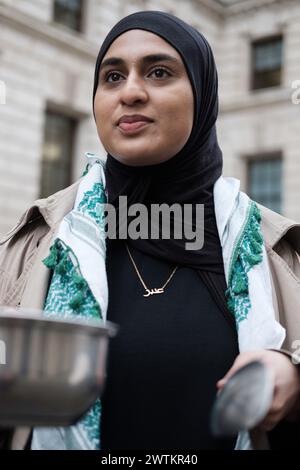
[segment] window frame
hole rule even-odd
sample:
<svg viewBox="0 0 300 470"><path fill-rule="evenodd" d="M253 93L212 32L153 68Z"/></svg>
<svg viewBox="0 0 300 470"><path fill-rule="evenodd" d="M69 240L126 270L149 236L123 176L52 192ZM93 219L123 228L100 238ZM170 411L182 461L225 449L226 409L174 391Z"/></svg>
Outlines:
<svg viewBox="0 0 300 470"><path fill-rule="evenodd" d="M283 200L284 192L283 181L284 169L283 164L284 166L284 161L283 152L280 150L274 150L276 151L264 152L261 153L257 152L255 154L247 155L245 156L246 172L246 192L251 199L253 196L251 193L250 167L250 164L254 162L263 162L273 160L277 160L281 162L281 182L280 205L280 210L279 214L283 212ZM256 202L260 203L259 201Z"/></svg>
<svg viewBox="0 0 300 470"><path fill-rule="evenodd" d="M73 180L74 154L76 143L78 128L80 124L80 120L72 114L68 112L55 107L50 105L45 108L44 115L43 140L43 146L46 141L46 133L47 115L58 115L73 122L72 136L70 144L69 156L67 164L67 177L63 187L54 191L55 192L65 188L72 184ZM39 192L39 198L44 198L54 193L51 189L51 194L47 195L42 195L43 184L42 186L43 178L43 169L44 153L42 150L41 154L40 167Z"/></svg>
<svg viewBox="0 0 300 470"><path fill-rule="evenodd" d="M74 34L82 34L85 32L86 18L86 9L87 5L86 5L88 0L82 1L84 0L80 0L80 17L79 22L78 29L73 28L66 24L67 23L62 23L56 20L55 18L55 14L56 0L52 0L52 23L56 26L64 28L66 31L71 32Z"/></svg>
<svg viewBox="0 0 300 470"><path fill-rule="evenodd" d="M277 89L281 87L283 83L284 61L284 34L280 32L275 34L269 35L254 39L250 43L250 55L251 59L250 70L250 90L252 93L255 92L266 91L272 89ZM255 66L255 47L261 45L271 42L275 42L275 40L281 39L282 47L281 63L280 72L279 83L275 85L270 86L260 87L255 86L255 81L257 72Z"/></svg>

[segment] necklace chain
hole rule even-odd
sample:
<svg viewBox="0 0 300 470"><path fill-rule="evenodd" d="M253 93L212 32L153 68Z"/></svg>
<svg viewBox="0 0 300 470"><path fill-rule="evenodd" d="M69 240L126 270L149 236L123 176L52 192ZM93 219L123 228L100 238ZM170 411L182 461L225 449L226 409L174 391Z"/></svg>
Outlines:
<svg viewBox="0 0 300 470"><path fill-rule="evenodd" d="M164 289L171 279L175 273L178 267L179 266L176 266L167 280L163 286L159 288L149 289L146 285L143 279L130 252L128 245L125 243L130 258L132 262L136 272L146 292L143 297L147 297L154 294L159 294L164 293Z"/></svg>

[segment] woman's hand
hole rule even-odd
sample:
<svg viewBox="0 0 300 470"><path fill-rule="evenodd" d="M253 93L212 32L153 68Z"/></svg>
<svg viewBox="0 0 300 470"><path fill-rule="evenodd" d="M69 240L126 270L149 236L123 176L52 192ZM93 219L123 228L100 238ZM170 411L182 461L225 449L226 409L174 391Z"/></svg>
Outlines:
<svg viewBox="0 0 300 470"><path fill-rule="evenodd" d="M274 379L274 392L272 404L267 415L259 427L265 431L269 431L275 427L281 420L287 417L292 412L300 398L300 375L299 366L294 365L289 357L278 351L263 350L259 351L247 352L239 354L229 371L216 385L220 391L229 378L240 368L252 361L257 360L261 361L272 372Z"/></svg>

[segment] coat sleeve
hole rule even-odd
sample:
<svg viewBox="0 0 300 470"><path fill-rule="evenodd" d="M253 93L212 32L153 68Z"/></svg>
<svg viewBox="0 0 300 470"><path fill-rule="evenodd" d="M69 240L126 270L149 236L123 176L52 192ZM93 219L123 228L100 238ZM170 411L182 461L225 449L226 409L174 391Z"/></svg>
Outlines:
<svg viewBox="0 0 300 470"><path fill-rule="evenodd" d="M37 248L42 237L48 231L48 227L44 221L40 219L25 225L18 230L14 231L11 236L6 236L6 241L0 243L0 305L10 305L14 307L18 306L18 300L21 296L26 283L26 279L30 273L30 268L34 261ZM0 450L7 450L11 449L12 442L15 431L15 428L0 428Z"/></svg>
<svg viewBox="0 0 300 470"><path fill-rule="evenodd" d="M299 397L298 401L293 409L286 419L277 428L272 434L273 441L277 446L281 440L283 444L287 441L287 436L289 436L290 444L294 443L293 434L297 429L297 436L299 436L300 428L300 389L299 391ZM300 256L286 239L281 239L274 248L278 255L283 259L294 275L300 282ZM295 367L297 367L300 376L300 358L297 353L297 358L294 353L285 349L277 350L277 351L287 355L290 359ZM300 287L299 289L299 297L300 295ZM299 313L299 320L300 318L300 311Z"/></svg>
<svg viewBox="0 0 300 470"><path fill-rule="evenodd" d="M300 280L300 255L295 251L287 240L283 239L281 239L276 245L274 248L279 255L288 265L298 279Z"/></svg>
<svg viewBox="0 0 300 470"><path fill-rule="evenodd" d="M31 267L33 264L39 243L41 239L49 229L43 219L39 218L31 223L27 223L3 243L0 244L0 305L6 305L17 306L25 286Z"/></svg>

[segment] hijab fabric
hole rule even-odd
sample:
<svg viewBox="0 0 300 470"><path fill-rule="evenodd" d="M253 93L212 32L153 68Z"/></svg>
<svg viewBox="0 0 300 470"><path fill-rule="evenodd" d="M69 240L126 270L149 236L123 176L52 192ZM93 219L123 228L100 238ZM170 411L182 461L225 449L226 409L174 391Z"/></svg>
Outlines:
<svg viewBox="0 0 300 470"><path fill-rule="evenodd" d="M184 204L191 204L193 208L193 230L195 230L195 204L204 204L204 246L198 250L185 250L185 243L194 241L185 238L179 239L172 238L167 240L160 237L156 240L147 239L127 240L128 245L148 254L177 264L191 267L202 271L224 274L222 254L217 228L214 209L213 189L215 181L222 175L222 153L218 144L215 125L218 113L218 80L216 67L212 51L207 41L200 32L177 17L161 11L140 11L121 19L111 30L103 42L96 61L93 96L93 102L97 91L100 65L108 49L115 39L123 33L133 29L139 29L151 32L161 37L177 50L183 60L193 90L194 100L194 119L191 133L184 147L169 160L158 164L135 167L120 162L108 153L105 173L109 203L114 205L118 213L118 199L121 194L127 196L127 204L142 203L149 206L150 202L171 204L175 203ZM114 241L108 238L109 243Z"/></svg>

